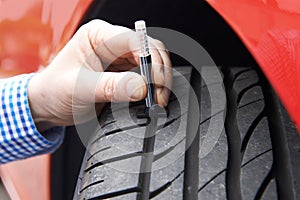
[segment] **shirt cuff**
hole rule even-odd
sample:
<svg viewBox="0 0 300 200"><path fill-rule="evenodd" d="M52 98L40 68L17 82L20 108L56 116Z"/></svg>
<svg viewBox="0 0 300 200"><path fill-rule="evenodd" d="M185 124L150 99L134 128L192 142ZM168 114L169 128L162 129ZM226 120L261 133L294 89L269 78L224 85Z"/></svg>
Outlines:
<svg viewBox="0 0 300 200"><path fill-rule="evenodd" d="M47 130L43 135L39 133L34 123L30 110L28 99L28 92L27 94L28 83L30 79L34 74L28 74L26 75L21 75L6 79L0 79L1 105L0 112L0 164L6 163L12 161L27 158L31 156L38 155L46 153L50 153L57 149L62 142L64 135L64 127L58 127Z"/></svg>

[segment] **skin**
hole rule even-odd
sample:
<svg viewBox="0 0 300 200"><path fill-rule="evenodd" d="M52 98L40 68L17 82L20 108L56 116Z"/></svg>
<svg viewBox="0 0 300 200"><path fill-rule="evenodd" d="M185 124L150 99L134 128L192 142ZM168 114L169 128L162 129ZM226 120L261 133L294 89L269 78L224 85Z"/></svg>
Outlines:
<svg viewBox="0 0 300 200"><path fill-rule="evenodd" d="M130 71L138 66L138 43L135 33L131 30L127 28L119 26L115 26L101 20L93 20L80 28L73 37L52 61L47 68L33 77L28 84L28 97L32 115L39 132L55 126L65 126L74 124L74 116L76 116L76 123L82 123L91 119L94 115L90 114L95 111L99 114L105 103L110 102L138 101L145 98L147 91L145 80L137 73ZM161 106L166 106L167 104L172 84L172 77L171 62L167 51L163 43L155 39L149 38L149 45L153 63L152 74L156 89L156 101Z"/></svg>

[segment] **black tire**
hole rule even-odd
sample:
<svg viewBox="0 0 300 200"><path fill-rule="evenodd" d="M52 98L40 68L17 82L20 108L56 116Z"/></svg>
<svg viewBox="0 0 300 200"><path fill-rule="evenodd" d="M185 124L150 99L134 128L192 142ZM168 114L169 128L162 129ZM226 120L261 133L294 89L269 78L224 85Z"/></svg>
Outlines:
<svg viewBox="0 0 300 200"><path fill-rule="evenodd" d="M263 76L254 69L247 67L243 68L225 67L219 68L224 81L212 81L206 85L195 72L191 73L191 67L176 68L185 78L175 75L174 80L174 90L178 97L171 95L168 107L169 114L165 124L158 119L158 127L155 135L146 138L142 137L148 130L151 123L146 119L140 119L136 117L138 111L144 107L142 102L131 104L129 110L132 122L126 116L127 107L120 107L112 113L111 105L107 106L100 118L101 129L91 137L78 180L74 199L151 199L238 199L299 199L299 186L300 174L296 170L300 168L299 138L293 124L282 107L277 97ZM191 133L199 112L191 100L194 91L200 106L201 116L196 128L200 125L196 134ZM217 91L224 86L226 99L226 110L222 108L223 101L222 94ZM212 123L224 118L224 129L220 128L220 120L217 124ZM194 90L189 90L186 79L192 84ZM151 153L151 148L155 148L153 154L144 154L146 150ZM216 109L212 109L212 103L217 104ZM212 100L213 95L217 96L216 101ZM146 169L153 169L152 172L144 171ZM118 116L117 122L114 116Z"/></svg>

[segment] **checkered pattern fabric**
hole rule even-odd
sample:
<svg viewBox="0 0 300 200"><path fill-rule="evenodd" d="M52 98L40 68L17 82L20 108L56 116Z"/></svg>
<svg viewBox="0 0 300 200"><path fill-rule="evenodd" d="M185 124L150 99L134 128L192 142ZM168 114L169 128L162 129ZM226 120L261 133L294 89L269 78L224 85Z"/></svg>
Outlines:
<svg viewBox="0 0 300 200"><path fill-rule="evenodd" d="M26 158L31 156L49 152L61 143L62 138L57 137L52 140L47 140L44 136L40 134L35 126L33 119L30 112L29 104L27 94L27 88L28 82L33 75L32 73L28 75L22 75L6 79L0 79L0 93L1 91L0 100L0 148L0 164L6 163L12 161Z"/></svg>

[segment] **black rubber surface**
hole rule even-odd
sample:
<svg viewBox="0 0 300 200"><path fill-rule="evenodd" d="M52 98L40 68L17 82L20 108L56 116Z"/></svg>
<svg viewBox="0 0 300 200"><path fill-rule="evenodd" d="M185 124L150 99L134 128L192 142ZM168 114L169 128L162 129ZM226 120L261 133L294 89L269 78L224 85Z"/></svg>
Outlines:
<svg viewBox="0 0 300 200"><path fill-rule="evenodd" d="M299 147L300 142L295 129L272 89L264 78L255 69L238 67L223 67L219 70L224 80L212 79L206 83L188 67L176 68L180 73L174 75L174 84L168 107L169 114L166 120L152 116L151 120L145 119L137 119L136 114L144 107L143 102L130 104L129 108L120 104L108 105L100 118L101 129L97 131L91 139L83 162L76 189L74 199L143 199L238 199L299 199L299 163L300 158ZM212 76L215 71L206 68L206 73ZM189 87L191 83L193 90Z"/></svg>

